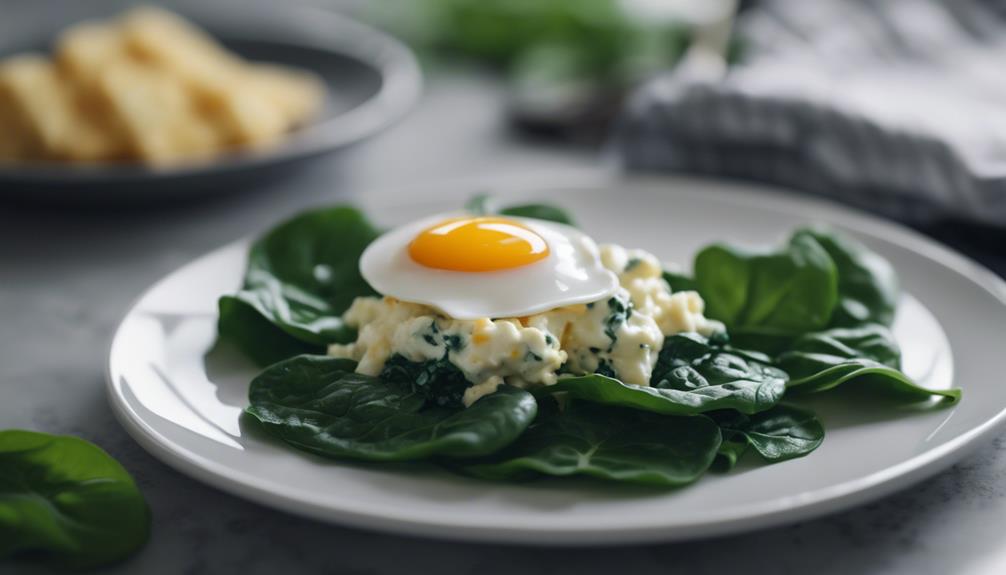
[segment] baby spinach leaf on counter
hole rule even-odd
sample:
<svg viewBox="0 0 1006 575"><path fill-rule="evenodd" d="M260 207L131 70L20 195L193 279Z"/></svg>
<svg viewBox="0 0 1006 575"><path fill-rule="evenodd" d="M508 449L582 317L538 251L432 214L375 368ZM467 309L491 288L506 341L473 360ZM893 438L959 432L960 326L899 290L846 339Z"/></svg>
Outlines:
<svg viewBox="0 0 1006 575"><path fill-rule="evenodd" d="M79 438L18 430L0 430L0 559L7 557L30 556L71 568L89 568L121 560L141 547L149 537L150 515L145 500L127 471L99 447Z"/></svg>
<svg viewBox="0 0 1006 575"><path fill-rule="evenodd" d="M381 379L407 386L424 397L432 404L443 407L462 407L465 391L472 385L460 370L445 357L440 359L413 363L398 353L388 359L380 375Z"/></svg>
<svg viewBox="0 0 1006 575"><path fill-rule="evenodd" d="M810 235L796 235L781 249L774 251L753 251L722 244L711 245L700 252L694 262L696 286L706 302L706 314L725 323L731 333L748 329L767 329L795 333L818 330L827 326L838 298L836 265L822 246Z"/></svg>
<svg viewBox="0 0 1006 575"><path fill-rule="evenodd" d="M719 424L725 441L720 449L721 466L732 467L749 445L767 462L773 463L804 456L815 450L823 441L825 433L822 425L812 412L786 404L780 404L766 411L751 415L747 415L735 412L719 412L711 416Z"/></svg>
<svg viewBox="0 0 1006 575"><path fill-rule="evenodd" d="M380 234L359 211L351 207L339 206L304 213L275 227L252 246L243 286L239 293L221 298L219 329L221 335L234 341L255 359L269 359L261 350L273 344L286 350L301 348L293 342L278 344L282 339L277 332L270 333L254 318L258 315L295 340L316 348L332 343L345 343L355 339L355 331L344 324L340 316L356 297L375 293L360 275L358 268L359 258L365 247ZM271 342L257 342L260 333L269 337Z"/></svg>
<svg viewBox="0 0 1006 575"><path fill-rule="evenodd" d="M323 456L378 461L416 460L437 456L452 458L481 456L495 452L514 441L534 419L538 407L529 392L503 385L497 392L480 399L467 409L452 409L428 405L426 397L414 391L410 385L355 373L355 361L319 356L303 355L272 365L252 381L249 393L250 405L245 411L257 419L271 432L294 447Z"/></svg>
<svg viewBox="0 0 1006 575"><path fill-rule="evenodd" d="M487 194L480 194L471 198L464 207L467 211L475 215L500 215L538 219L574 226L576 225L570 214L560 207L548 204L526 204L497 208L492 197Z"/></svg>
<svg viewBox="0 0 1006 575"><path fill-rule="evenodd" d="M670 415L688 415L723 409L733 409L746 413L754 413L768 409L780 400L786 388L786 374L779 369L720 347L711 345L707 339L697 334L678 334L667 338L651 377L651 386L632 385L600 374L560 378L556 384L545 389L550 393L565 392L571 397L598 403L621 406Z"/></svg>
<svg viewBox="0 0 1006 575"><path fill-rule="evenodd" d="M573 401L561 412L537 420L513 445L490 457L472 462L462 462L464 473L488 479L528 479L544 475L559 476L586 475L608 480L667 487L681 486L693 482L703 474L713 461L720 443L719 427L706 416L675 417L604 405Z"/></svg>
<svg viewBox="0 0 1006 575"><path fill-rule="evenodd" d="M853 382L872 392L908 400L921 401L937 395L952 403L960 398L960 389L930 390L917 385L906 375L897 369L900 361L900 352L889 330L881 325L874 324L853 328L837 328L820 332L807 334L795 340L790 349L777 357L776 364L790 375L788 387L791 393L811 393L825 391L847 383Z"/></svg>
<svg viewBox="0 0 1006 575"><path fill-rule="evenodd" d="M853 326L868 322L890 325L893 321L900 291L896 272L889 262L854 239L822 228L799 229L794 235L811 237L819 243L834 261L838 274L838 302L831 319L831 326Z"/></svg>

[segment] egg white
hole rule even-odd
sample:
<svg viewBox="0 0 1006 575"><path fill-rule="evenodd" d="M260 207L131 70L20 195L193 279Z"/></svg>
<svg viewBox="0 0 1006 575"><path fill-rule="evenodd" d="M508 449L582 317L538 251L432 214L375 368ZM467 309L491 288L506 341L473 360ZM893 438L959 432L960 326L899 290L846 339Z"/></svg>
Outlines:
<svg viewBox="0 0 1006 575"><path fill-rule="evenodd" d="M549 245L549 254L539 261L512 269L482 272L467 272L429 268L416 263L408 253L408 245L422 231L442 221L465 214L454 213L437 215L399 227L382 235L367 247L360 259L360 273L378 293L405 301L428 305L448 316L458 319L503 318L529 315L568 305L598 301L611 296L619 287L617 275L602 266L596 242L576 228L562 224L526 218L507 218L521 223L541 236Z"/></svg>

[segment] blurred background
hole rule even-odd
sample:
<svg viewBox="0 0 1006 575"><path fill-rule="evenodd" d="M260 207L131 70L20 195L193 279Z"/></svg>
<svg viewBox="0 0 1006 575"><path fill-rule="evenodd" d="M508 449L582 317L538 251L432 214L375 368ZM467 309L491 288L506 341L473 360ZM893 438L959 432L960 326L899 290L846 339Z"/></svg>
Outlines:
<svg viewBox="0 0 1006 575"><path fill-rule="evenodd" d="M1006 4L994 1L933 2L924 0L779 2L773 1L610 0L537 2L445 0L409 3L362 3L353 7L362 17L393 31L415 47L432 75L466 65L493 74L508 127L526 141L570 149L597 149L625 172L681 172L762 181L833 199L905 222L967 250L993 267L1003 270L1001 231L1006 221L1006 80L1001 67L1006 55Z"/></svg>
<svg viewBox="0 0 1006 575"><path fill-rule="evenodd" d="M96 19L107 23L140 3L123 0L0 0L0 246L0 423L87 437L127 464L160 514L155 529L176 534L152 547L146 561L182 562L192 549L240 539L243 549L222 548L199 564L177 564L178 572L220 572L240 563L245 549L271 546L278 537L285 548L262 560L278 569L304 557L297 545L338 536L363 550L384 549L364 534L293 518L226 496L170 470L143 452L115 422L102 394L106 341L132 301L151 283L208 250L261 230L306 207L335 202L414 202L448 189L504 194L515 187L565 185L658 174L734 179L783 186L793 194L823 197L912 226L1006 276L1006 2L999 0L751 0L209 0L154 3L191 21L199 33L155 17L118 20L117 29L75 29L79 36L63 35L72 25ZM846 565L871 565L876 552L891 557L916 549L884 522L892 510L935 523L933 509L900 495L889 501L805 526L805 546L824 553L829 539L847 543ZM467 548L387 537L425 569L438 568L431 546L453 567L477 569L483 556L536 569L569 559L556 550L513 557L508 549ZM921 495L935 501L967 478L1002 478L1003 471L975 465L936 478ZM732 543L754 555L796 541L802 534L782 528ZM681 546L651 553L650 567L722 554L713 541L686 552ZM190 511L212 505L222 519L209 525ZM262 530L263 516L278 527ZM598 551L581 562L605 559Z"/></svg>
<svg viewBox="0 0 1006 575"><path fill-rule="evenodd" d="M63 150L50 142L63 129L55 119L45 126L41 151L10 162L0 155L0 191L29 201L56 196L60 204L77 196L64 185L99 188L85 198L115 195L118 200L186 195L178 190L251 188L291 174L290 164L353 144L394 125L394 131L366 144L370 155L429 180L515 172L500 155L531 156L530 162L518 161L520 173L605 166L605 173L677 172L756 180L824 196L906 222L955 245L964 245L992 267L1003 265L986 247L1006 223L1006 118L1001 103L1006 93L1002 71L1006 6L1000 0L926 1L817 0L796 5L776 0L412 0L301 0L291 3L178 0L162 4L202 28L230 54L169 48L184 43L165 36L166 56L157 51L157 26L125 26L131 51L181 66L182 81L213 79L213 62L235 55L251 62L277 62L317 80L325 104L315 110L310 92L295 103L296 113L273 127L240 125L253 122L216 101L198 106L219 133L221 109L238 117L213 146L188 133L182 154L161 141L116 148L99 157L92 141ZM102 60L92 41L68 27L75 23L112 18L141 3L128 1L5 0L0 55L50 51L57 70L79 70L77 44L96 62ZM120 166L137 156L148 165L173 164L155 177L137 170L62 170L53 165L70 157ZM416 55L420 68L351 22L331 20L336 13L396 37ZM6 97L0 80L0 121L15 142L34 138L17 130L17 98ZM283 91L275 75L237 92ZM353 177L340 155L326 158L336 178ZM234 110L266 110L245 96L228 96ZM172 122L160 111L135 120L147 126ZM212 154L268 145L264 154ZM41 89L37 80L21 82L21 97ZM131 192L137 185L167 190L160 194ZM457 166L433 170L441 155ZM88 81L77 79L74 90L87 94ZM166 99L152 109L173 109ZM83 78L99 69L83 67ZM434 138L433 146L413 145Z"/></svg>

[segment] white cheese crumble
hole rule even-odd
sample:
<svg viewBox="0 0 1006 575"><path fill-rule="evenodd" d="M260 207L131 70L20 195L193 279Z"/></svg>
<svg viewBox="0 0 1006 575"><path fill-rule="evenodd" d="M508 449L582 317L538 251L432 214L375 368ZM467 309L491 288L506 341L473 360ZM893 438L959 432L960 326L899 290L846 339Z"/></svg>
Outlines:
<svg viewBox="0 0 1006 575"><path fill-rule="evenodd" d="M620 284L629 292L635 309L641 313L652 317L657 323L665 336L687 332L694 332L707 336L725 328L721 322L704 318L704 302L698 292L688 291L673 293L663 277L663 270L657 258L646 251L637 249L629 250L614 244L600 245L602 264L608 269L618 274Z"/></svg>
<svg viewBox="0 0 1006 575"><path fill-rule="evenodd" d="M704 302L696 292L671 293L657 258L647 252L609 244L600 246L602 264L618 275L621 287L611 298L594 303L568 306L521 318L459 320L443 316L430 307L389 298L358 297L342 318L359 332L355 343L330 345L328 354L358 361L357 372L378 376L389 358L398 353L413 363L447 358L472 384L462 398L467 407L505 382L520 387L555 384L560 367L573 374L602 373L635 385L647 385L665 336L683 332L696 332L707 336L723 328L722 324L703 316Z"/></svg>

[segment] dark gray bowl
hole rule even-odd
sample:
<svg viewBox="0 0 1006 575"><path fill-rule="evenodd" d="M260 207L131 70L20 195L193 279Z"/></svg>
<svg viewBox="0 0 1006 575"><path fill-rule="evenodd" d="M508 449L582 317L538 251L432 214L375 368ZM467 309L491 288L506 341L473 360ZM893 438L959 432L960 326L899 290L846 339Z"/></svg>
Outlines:
<svg viewBox="0 0 1006 575"><path fill-rule="evenodd" d="M280 176L300 163L362 140L401 118L414 104L421 90L421 74L412 52L385 34L327 10L283 2L264 3L244 0L178 0L160 3L203 27L234 51L253 60L268 61L300 67L318 73L327 84L328 96L324 113L312 124L298 129L276 147L260 151L231 153L208 163L157 169L140 166L84 166L49 164L22 166L0 166L0 198L61 203L93 203L124 200L142 202L240 190L251 183ZM52 42L61 29L82 19L110 17L139 2L124 0L45 0L15 0L5 5L0 23L0 57L23 51L50 51Z"/></svg>

